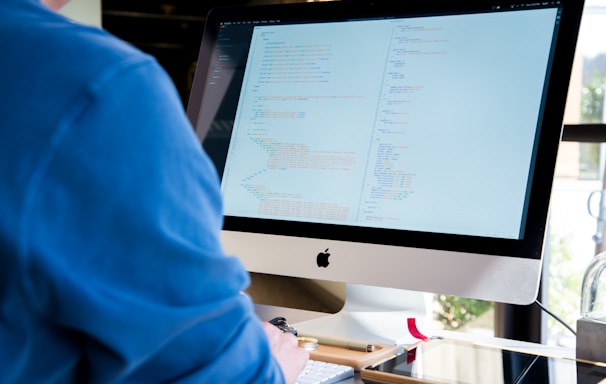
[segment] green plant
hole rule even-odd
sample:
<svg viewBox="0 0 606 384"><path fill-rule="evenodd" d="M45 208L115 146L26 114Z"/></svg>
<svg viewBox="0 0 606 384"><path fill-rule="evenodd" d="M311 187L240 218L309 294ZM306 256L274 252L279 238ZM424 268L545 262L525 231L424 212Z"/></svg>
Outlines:
<svg viewBox="0 0 606 384"><path fill-rule="evenodd" d="M436 295L434 299L435 303L439 306L439 310L435 312L435 319L441 323L448 330L454 330L459 329L475 319L485 313L493 307L493 303L491 302L473 299L443 295Z"/></svg>
<svg viewBox="0 0 606 384"><path fill-rule="evenodd" d="M549 281L547 294L548 305L552 312L560 317L565 322L573 328L580 315L580 293L583 276L586 265L578 262L579 258L574 258L570 246L569 236L551 232L549 238L549 252L550 258L548 271ZM569 332L555 320L548 318L547 325L550 334L558 335Z"/></svg>
<svg viewBox="0 0 606 384"><path fill-rule="evenodd" d="M595 72L590 82L582 89L581 108L581 117L583 122L588 123L601 123L603 118L604 104L604 98L606 77L598 72Z"/></svg>

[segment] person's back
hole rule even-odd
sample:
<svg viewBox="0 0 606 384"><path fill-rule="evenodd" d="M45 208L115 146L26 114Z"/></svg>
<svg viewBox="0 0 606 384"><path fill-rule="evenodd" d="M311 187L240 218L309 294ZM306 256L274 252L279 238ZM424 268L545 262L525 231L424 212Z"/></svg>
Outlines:
<svg viewBox="0 0 606 384"><path fill-rule="evenodd" d="M36 0L3 0L0 4L0 101L0 265L0 371L7 382L123 382L160 382L178 380L197 382L280 382L284 379L248 298L240 293L248 285L248 276L236 258L224 256L218 239L222 221L217 175L195 139L171 81L153 59L98 29L80 26L56 14Z"/></svg>

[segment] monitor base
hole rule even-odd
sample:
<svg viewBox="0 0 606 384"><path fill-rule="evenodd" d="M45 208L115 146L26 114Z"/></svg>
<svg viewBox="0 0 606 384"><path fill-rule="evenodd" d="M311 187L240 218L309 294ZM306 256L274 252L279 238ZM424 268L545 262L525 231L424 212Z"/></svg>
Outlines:
<svg viewBox="0 0 606 384"><path fill-rule="evenodd" d="M346 284L346 300L344 306L339 312L292 324L301 333L323 334L387 344L406 345L418 340L408 332L407 319L413 317L421 331L431 317L428 311L427 295L421 292L353 284Z"/></svg>

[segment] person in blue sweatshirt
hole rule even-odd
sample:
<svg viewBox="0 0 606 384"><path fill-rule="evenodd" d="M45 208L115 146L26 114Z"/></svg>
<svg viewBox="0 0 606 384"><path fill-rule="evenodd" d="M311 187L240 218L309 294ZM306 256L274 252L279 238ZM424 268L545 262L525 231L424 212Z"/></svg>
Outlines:
<svg viewBox="0 0 606 384"><path fill-rule="evenodd" d="M99 28L80 25L55 12L66 0L1 0L0 5L0 339L0 381L11 383L145 383L168 382L199 383L272 383L293 382L309 357L293 336L257 319L250 299L243 293L250 279L237 257L224 254L219 237L223 219L218 176L195 136L171 80L154 59Z"/></svg>

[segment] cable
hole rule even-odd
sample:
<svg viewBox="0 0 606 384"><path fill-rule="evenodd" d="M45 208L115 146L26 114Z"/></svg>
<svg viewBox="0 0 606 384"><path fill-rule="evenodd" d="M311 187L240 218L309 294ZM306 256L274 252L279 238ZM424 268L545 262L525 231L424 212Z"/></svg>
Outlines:
<svg viewBox="0 0 606 384"><path fill-rule="evenodd" d="M567 324L560 318L553 313L548 309L541 303L540 303L538 299L537 299L533 302L536 304L544 311L569 330L572 334L576 336L576 332Z"/></svg>
<svg viewBox="0 0 606 384"><path fill-rule="evenodd" d="M525 378L530 370L538 360L539 359L539 355L535 355L534 359L530 362L518 376L513 383L514 384L522 383Z"/></svg>

